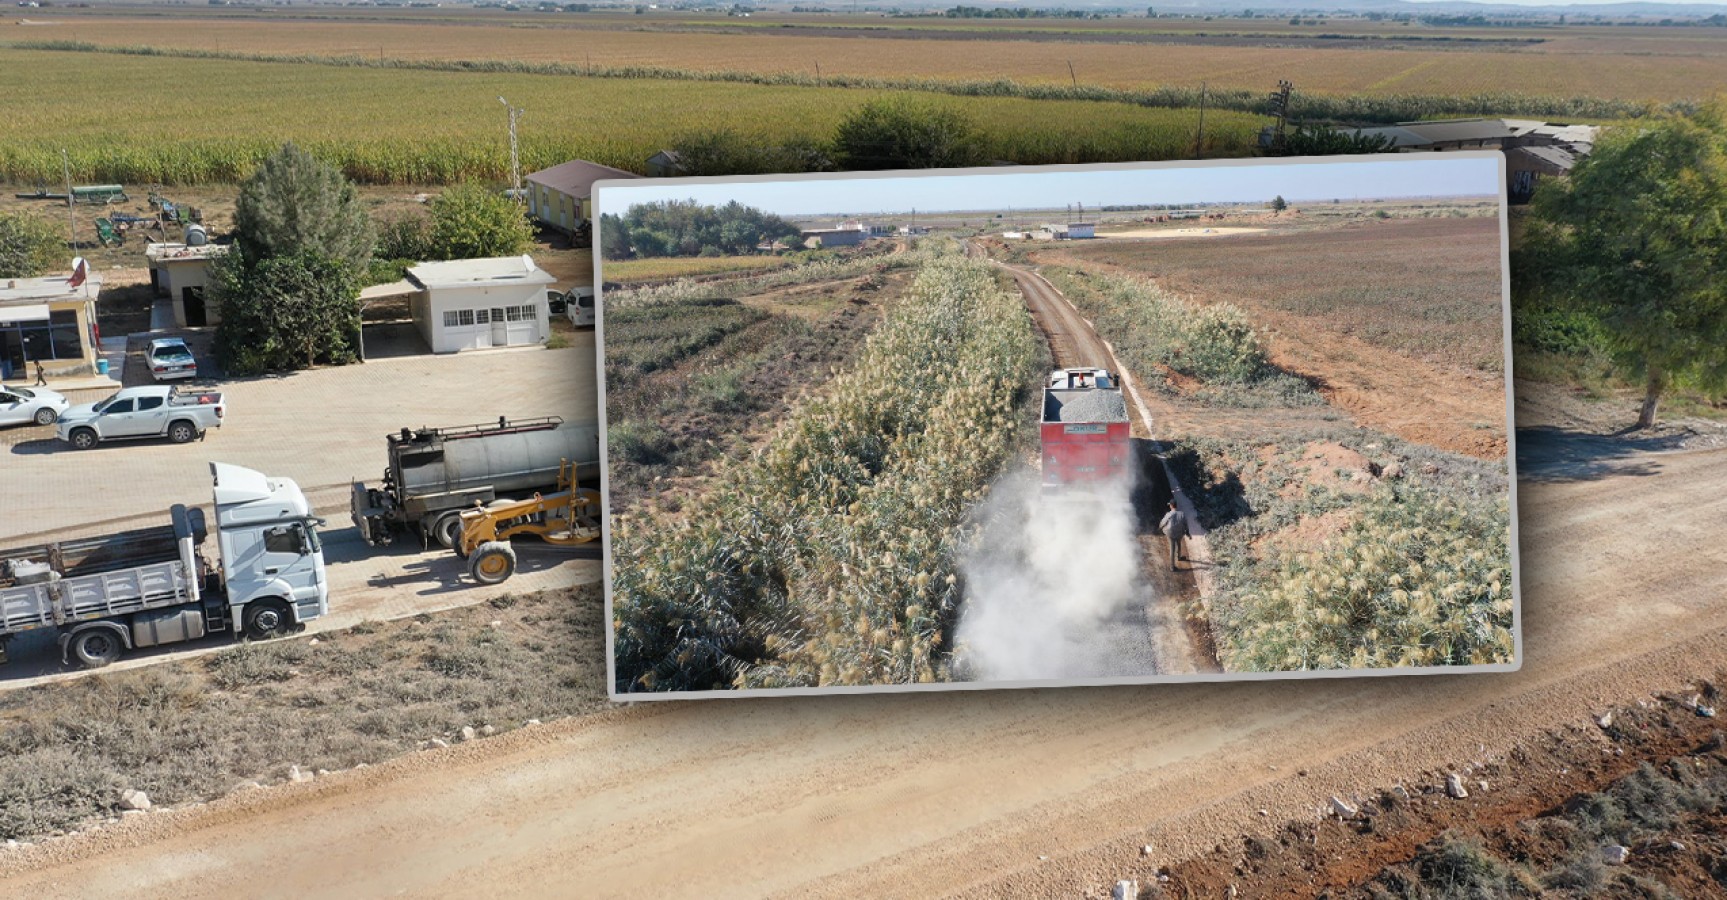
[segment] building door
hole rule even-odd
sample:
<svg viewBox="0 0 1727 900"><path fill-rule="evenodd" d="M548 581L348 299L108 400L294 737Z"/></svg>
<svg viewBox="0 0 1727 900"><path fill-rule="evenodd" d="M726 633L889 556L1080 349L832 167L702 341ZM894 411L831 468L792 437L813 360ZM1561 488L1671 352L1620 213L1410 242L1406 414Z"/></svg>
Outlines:
<svg viewBox="0 0 1727 900"><path fill-rule="evenodd" d="M506 346L510 343L505 310L501 308L491 308L491 346Z"/></svg>
<svg viewBox="0 0 1727 900"><path fill-rule="evenodd" d="M540 340L537 307L529 305L507 307L509 344L514 345L523 345L536 343Z"/></svg>
<svg viewBox="0 0 1727 900"><path fill-rule="evenodd" d="M204 327L207 323L207 316L204 299L204 288L201 286L185 287L182 291L182 300L185 322L188 327Z"/></svg>

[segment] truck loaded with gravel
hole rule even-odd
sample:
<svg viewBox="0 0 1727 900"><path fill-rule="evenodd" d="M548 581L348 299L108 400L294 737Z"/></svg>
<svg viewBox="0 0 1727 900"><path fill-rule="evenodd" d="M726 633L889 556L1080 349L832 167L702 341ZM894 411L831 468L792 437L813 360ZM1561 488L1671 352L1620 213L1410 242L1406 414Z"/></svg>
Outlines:
<svg viewBox="0 0 1727 900"><path fill-rule="evenodd" d="M1114 375L1102 368L1072 368L1053 371L1045 384L1040 432L1042 451L1042 485L1047 494L1076 487L1087 488L1126 483L1131 467L1130 426L1125 402Z"/></svg>
<svg viewBox="0 0 1727 900"><path fill-rule="evenodd" d="M329 611L325 564L316 528L323 522L312 515L308 500L295 482L229 464L211 463L217 554L214 560L205 553L209 522L202 509L175 504L169 511L169 525L0 551L0 663L7 643L21 634L47 628L57 631L63 660L98 668L117 660L125 651L202 638L209 633L240 632L257 640L288 633Z"/></svg>
<svg viewBox="0 0 1727 900"><path fill-rule="evenodd" d="M351 486L351 516L362 537L371 546L390 544L400 528L418 532L423 542L454 548L461 537L463 511L480 506L513 502L560 490L560 473L572 469L577 482L599 478L599 432L597 423L568 423L554 416L512 421L502 417L495 423L439 428L404 429L387 437L387 466L377 487L354 481Z"/></svg>

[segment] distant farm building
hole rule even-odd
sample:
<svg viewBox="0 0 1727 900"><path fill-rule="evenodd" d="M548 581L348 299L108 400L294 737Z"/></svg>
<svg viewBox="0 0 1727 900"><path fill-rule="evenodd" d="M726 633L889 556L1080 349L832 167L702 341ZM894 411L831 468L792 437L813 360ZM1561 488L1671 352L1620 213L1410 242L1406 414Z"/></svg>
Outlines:
<svg viewBox="0 0 1727 900"><path fill-rule="evenodd" d="M96 303L101 287L101 277L92 271L81 284L74 285L66 275L0 280L0 378L23 377L38 360L46 373L60 375L89 374L95 371L99 353L96 325Z"/></svg>
<svg viewBox="0 0 1727 900"><path fill-rule="evenodd" d="M593 219L592 188L596 182L612 179L633 179L641 177L630 172L582 160L575 160L532 173L526 177L529 211L534 218L546 225L572 235L586 234Z"/></svg>
<svg viewBox="0 0 1727 900"><path fill-rule="evenodd" d="M146 246L146 259L149 267L152 286L157 294L169 298L175 325L182 328L215 325L220 321L220 310L206 294L210 279L210 263L228 251L228 246L211 244L191 245L180 243L151 243Z"/></svg>
<svg viewBox="0 0 1727 900"><path fill-rule="evenodd" d="M860 245L870 235L867 231L856 228L832 228L828 229L803 229L801 234L805 241L817 240L823 248Z"/></svg>
<svg viewBox="0 0 1727 900"><path fill-rule="evenodd" d="M671 177L683 174L683 163L680 155L676 150L662 149L647 159L645 167L649 177Z"/></svg>
<svg viewBox="0 0 1727 900"><path fill-rule="evenodd" d="M1592 150L1601 130L1598 126L1553 124L1532 120L1475 118L1465 119L1401 123L1396 125L1356 129L1353 134L1368 136L1377 135L1389 138L1397 152L1493 149L1503 150L1507 163L1507 190L1512 203L1528 202L1540 177L1560 177L1568 174L1577 162Z"/></svg>
<svg viewBox="0 0 1727 900"><path fill-rule="evenodd" d="M1066 237L1069 239L1090 239L1095 238L1095 223L1069 223L1066 227Z"/></svg>

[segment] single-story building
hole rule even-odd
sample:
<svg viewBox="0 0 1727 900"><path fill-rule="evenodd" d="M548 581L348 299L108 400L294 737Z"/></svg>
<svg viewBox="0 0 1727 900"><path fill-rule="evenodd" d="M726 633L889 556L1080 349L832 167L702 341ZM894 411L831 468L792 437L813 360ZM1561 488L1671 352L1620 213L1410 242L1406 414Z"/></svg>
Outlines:
<svg viewBox="0 0 1727 900"><path fill-rule="evenodd" d="M592 201L592 186L597 181L613 179L632 179L641 177L633 173L582 160L575 160L532 173L526 177L529 211L534 218L546 225L573 235L587 231L594 216Z"/></svg>
<svg viewBox="0 0 1727 900"><path fill-rule="evenodd" d="M152 286L158 295L170 298L175 326L182 328L215 325L220 321L220 312L215 303L205 294L211 280L209 263L229 251L226 245L205 244L189 246L183 243L149 243L146 248L146 257L149 266Z"/></svg>
<svg viewBox="0 0 1727 900"><path fill-rule="evenodd" d="M1466 119L1408 122L1390 126L1353 129L1352 134L1368 136L1383 136L1392 140L1392 149L1399 152L1483 149L1499 149L1506 154L1507 193L1511 203L1523 203L1529 201L1539 177L1557 177L1568 175L1575 163L1590 153L1600 133L1600 126L1548 123L1535 120L1474 118Z"/></svg>
<svg viewBox="0 0 1727 900"><path fill-rule="evenodd" d="M1069 239L1090 239L1095 238L1095 223L1069 223L1066 227L1066 237Z"/></svg>
<svg viewBox="0 0 1727 900"><path fill-rule="evenodd" d="M673 177L683 174L683 165L680 154L676 150L662 149L647 159L645 167L649 177Z"/></svg>
<svg viewBox="0 0 1727 900"><path fill-rule="evenodd" d="M811 239L818 239L822 248L859 245L869 236L868 232L855 228L832 228L830 229L802 229L801 234L807 243Z"/></svg>
<svg viewBox="0 0 1727 900"><path fill-rule="evenodd" d="M96 316L96 304L101 285L101 276L91 271L78 285L68 275L0 280L0 377L11 379L33 374L34 364L40 361L46 374L78 375L95 373L99 350L99 333Z"/></svg>
<svg viewBox="0 0 1727 900"><path fill-rule="evenodd" d="M433 353L449 353L463 350L542 343L551 333L547 289L557 278L536 266L530 256L517 256L422 263L408 269L406 278L413 321Z"/></svg>
<svg viewBox="0 0 1727 900"><path fill-rule="evenodd" d="M1571 148L1563 146L1520 146L1505 150L1508 186L1508 198L1511 203L1527 203L1533 195L1537 183L1541 177L1561 177L1569 175L1580 157Z"/></svg>

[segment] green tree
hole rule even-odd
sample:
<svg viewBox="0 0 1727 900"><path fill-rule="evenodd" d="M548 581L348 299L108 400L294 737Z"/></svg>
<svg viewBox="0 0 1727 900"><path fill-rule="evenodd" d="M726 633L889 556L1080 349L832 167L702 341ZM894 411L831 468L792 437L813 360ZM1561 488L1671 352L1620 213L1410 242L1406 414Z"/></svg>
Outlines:
<svg viewBox="0 0 1727 900"><path fill-rule="evenodd" d="M66 243L58 226L41 216L21 212L17 213L0 213L0 278L16 278L37 276L67 263Z"/></svg>
<svg viewBox="0 0 1727 900"><path fill-rule="evenodd" d="M1396 142L1388 136L1381 134L1366 134L1343 131L1327 126L1303 125L1285 136L1284 144L1275 155L1288 156L1314 156L1368 154L1393 151Z"/></svg>
<svg viewBox="0 0 1727 900"><path fill-rule="evenodd" d="M448 190L430 203L431 220L428 238L428 249L434 258L453 259L513 256L526 252L533 244L533 229L521 204L499 193L476 185L461 185Z"/></svg>
<svg viewBox="0 0 1727 900"><path fill-rule="evenodd" d="M1644 397L1634 428L1653 426L1662 397L1676 384L1717 391L1727 385L1727 104L1715 102L1689 118L1676 116L1607 131L1593 153L1578 165L1568 179L1544 181L1533 199L1530 218L1513 270L1519 281L1520 305L1545 302L1600 324L1612 359L1624 374L1643 381Z"/></svg>
<svg viewBox="0 0 1727 900"><path fill-rule="evenodd" d="M354 270L364 269L374 249L374 234L369 218L355 188L342 173L289 143L263 161L241 188L235 208L235 244L248 266L269 258L295 256L310 250L345 262Z"/></svg>
<svg viewBox="0 0 1727 900"><path fill-rule="evenodd" d="M869 102L851 112L839 125L834 143L841 169L856 170L910 169L978 165L986 160L980 135L969 119L956 110L901 96L894 96Z"/></svg>
<svg viewBox="0 0 1727 900"><path fill-rule="evenodd" d="M355 343L360 323L358 278L347 261L308 250L289 256L270 257L248 265L239 254L229 254L213 267L213 286L222 316L215 333L214 350L231 375L254 375L302 368L320 364L344 364L356 360Z"/></svg>
<svg viewBox="0 0 1727 900"><path fill-rule="evenodd" d="M1275 214L1279 214L1288 208L1288 203L1280 194L1272 200L1271 207Z"/></svg>
<svg viewBox="0 0 1727 900"><path fill-rule="evenodd" d="M631 254L631 240L630 231L621 218L614 214L602 214L600 222L600 252L603 259L612 260L628 259Z"/></svg>

